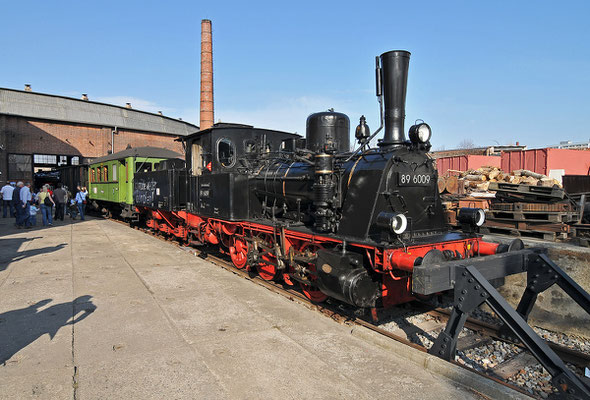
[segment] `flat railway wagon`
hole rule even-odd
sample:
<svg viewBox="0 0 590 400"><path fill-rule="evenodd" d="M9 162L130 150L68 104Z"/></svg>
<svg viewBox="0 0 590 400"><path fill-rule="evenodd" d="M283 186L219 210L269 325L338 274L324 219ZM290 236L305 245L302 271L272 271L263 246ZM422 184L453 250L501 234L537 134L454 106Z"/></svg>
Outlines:
<svg viewBox="0 0 590 400"><path fill-rule="evenodd" d="M139 172L155 171L161 168L169 168L174 165L179 166L185 166L181 155L166 149L151 147L131 148L95 159L88 167L88 187L90 203L93 209L101 210L104 214L129 219L138 217L133 206L134 202L133 192L134 188L134 175Z"/></svg>
<svg viewBox="0 0 590 400"><path fill-rule="evenodd" d="M461 208L458 217L463 229L454 232L446 225L437 186L436 162L429 156L431 129L423 120L410 127L407 139L404 130L405 102L410 52L389 51L376 58L377 95L381 114L380 127L372 134L363 115L355 132L358 145L354 152L349 149L349 117L331 110L310 115L307 120L306 137L242 125L220 124L183 138L186 151L186 169L136 173L135 210L149 228L192 245L213 245L230 257L236 268L249 270L266 280L282 281L286 285L298 286L309 299L320 303L329 297L376 314L376 310L416 300L452 306L451 316L429 352L445 359L454 359L459 335L469 314L485 302L504 322L505 334L523 343L553 377L553 384L563 398L590 398L590 390L583 378L572 372L526 322L538 295L556 283L590 314L590 296L546 256L543 248L526 248L518 238L508 246L485 242L477 232L486 217L482 209ZM512 308L491 283L517 273L527 273L527 285L517 310ZM375 148L370 142L381 130L385 132Z"/></svg>

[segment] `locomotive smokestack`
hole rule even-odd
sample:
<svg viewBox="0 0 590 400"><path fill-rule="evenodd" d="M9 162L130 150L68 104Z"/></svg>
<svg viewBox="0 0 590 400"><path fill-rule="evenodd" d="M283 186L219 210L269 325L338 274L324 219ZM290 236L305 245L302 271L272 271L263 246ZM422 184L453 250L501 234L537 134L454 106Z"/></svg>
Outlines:
<svg viewBox="0 0 590 400"><path fill-rule="evenodd" d="M200 129L202 130L210 128L214 123L213 83L212 39L212 29L210 20L204 19L201 24L201 74L200 109Z"/></svg>
<svg viewBox="0 0 590 400"><path fill-rule="evenodd" d="M387 146L400 144L405 142L404 124L406 95L408 72L409 66L410 52L401 50L385 52L380 56L382 72L381 80L384 105L385 133L383 140L378 144L381 146Z"/></svg>

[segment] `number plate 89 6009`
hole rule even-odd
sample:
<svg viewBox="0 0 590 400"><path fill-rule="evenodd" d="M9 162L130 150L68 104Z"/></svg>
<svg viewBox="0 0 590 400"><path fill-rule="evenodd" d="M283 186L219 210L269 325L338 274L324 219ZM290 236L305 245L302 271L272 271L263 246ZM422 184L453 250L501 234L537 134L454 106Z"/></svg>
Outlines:
<svg viewBox="0 0 590 400"><path fill-rule="evenodd" d="M428 174L406 173L398 173L398 186L429 186L431 183L432 177Z"/></svg>

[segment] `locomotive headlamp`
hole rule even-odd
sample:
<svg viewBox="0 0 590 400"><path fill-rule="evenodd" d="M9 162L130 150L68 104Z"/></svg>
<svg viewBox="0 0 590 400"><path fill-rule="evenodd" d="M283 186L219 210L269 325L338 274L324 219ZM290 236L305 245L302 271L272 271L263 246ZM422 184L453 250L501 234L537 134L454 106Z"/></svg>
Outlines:
<svg viewBox="0 0 590 400"><path fill-rule="evenodd" d="M463 224L469 225L473 227L478 227L482 226L485 221L485 213L483 209L479 208L461 208L457 218L460 223Z"/></svg>
<svg viewBox="0 0 590 400"><path fill-rule="evenodd" d="M410 139L413 143L421 143L423 144L428 142L432 136L432 132L430 126L423 122L422 123L416 124L411 127L409 131L409 135Z"/></svg>
<svg viewBox="0 0 590 400"><path fill-rule="evenodd" d="M394 233L399 235L403 233L407 229L408 223L407 218L404 214L400 213L396 213L380 212L377 217L377 225L389 229Z"/></svg>

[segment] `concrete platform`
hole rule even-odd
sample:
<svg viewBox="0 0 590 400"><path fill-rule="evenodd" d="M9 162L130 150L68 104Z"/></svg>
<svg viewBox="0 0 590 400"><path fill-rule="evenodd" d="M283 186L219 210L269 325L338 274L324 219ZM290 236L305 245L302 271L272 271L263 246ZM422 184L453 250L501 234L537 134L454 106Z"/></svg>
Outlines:
<svg viewBox="0 0 590 400"><path fill-rule="evenodd" d="M58 223L54 227L16 230L11 219L0 219L0 399L371 399L401 398L420 399L480 399L479 391L493 398L516 398L520 395L428 355L381 338L368 331L341 325L317 313L163 241L114 222L99 219Z"/></svg>

